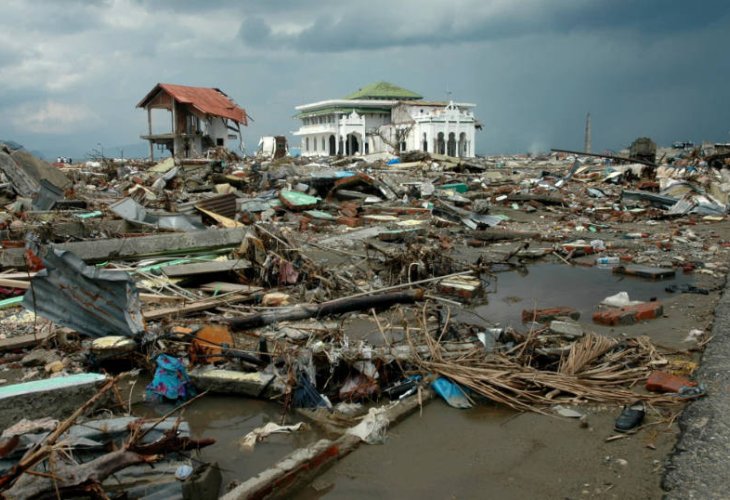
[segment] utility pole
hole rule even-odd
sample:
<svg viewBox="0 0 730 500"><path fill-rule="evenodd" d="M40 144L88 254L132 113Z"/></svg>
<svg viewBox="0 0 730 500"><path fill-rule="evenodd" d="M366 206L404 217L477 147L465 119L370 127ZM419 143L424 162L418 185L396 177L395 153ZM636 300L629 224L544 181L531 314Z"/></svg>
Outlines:
<svg viewBox="0 0 730 500"><path fill-rule="evenodd" d="M586 118L585 130L584 145L584 153L591 153L592 144L591 117L590 112L588 112Z"/></svg>

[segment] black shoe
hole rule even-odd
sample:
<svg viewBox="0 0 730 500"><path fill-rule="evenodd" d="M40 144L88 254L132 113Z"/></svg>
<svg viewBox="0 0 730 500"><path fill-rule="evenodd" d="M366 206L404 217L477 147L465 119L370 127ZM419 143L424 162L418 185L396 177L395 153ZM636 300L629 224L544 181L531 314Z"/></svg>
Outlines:
<svg viewBox="0 0 730 500"><path fill-rule="evenodd" d="M642 421L645 415L645 407L643 402L637 402L629 406L625 406L623 410L615 422L614 430L618 432L626 432L638 426Z"/></svg>

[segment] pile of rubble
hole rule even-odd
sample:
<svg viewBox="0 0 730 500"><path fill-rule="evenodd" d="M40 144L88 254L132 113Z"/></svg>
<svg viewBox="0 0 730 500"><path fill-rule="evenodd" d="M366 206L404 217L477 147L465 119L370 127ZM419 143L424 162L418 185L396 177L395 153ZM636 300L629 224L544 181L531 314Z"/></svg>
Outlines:
<svg viewBox="0 0 730 500"><path fill-rule="evenodd" d="M728 240L712 228L726 224L730 178L726 158L698 151L664 154L658 164L622 162L615 156L569 154L461 159L418 152L339 158L243 159L222 151L201 159L167 159L159 163L108 160L52 167L23 151L1 150L0 271L2 368L21 373L0 389L6 408L29 396L36 406L56 391L88 389L89 397L111 378L77 379L92 374L140 368L154 378L147 388L149 398L181 402L204 390L277 400L288 415L295 410L333 433L352 425L359 440L374 442L383 431L382 417L367 408L386 399L412 409L434 391L454 407L468 407L485 398L521 410L544 412L555 406L591 403L674 405L703 394L696 382L685 378L678 391L649 392L637 387L668 362L670 355L641 335L624 342L588 331L569 308L525 309L522 325L497 325L486 319L470 323L457 313L485 302L498 271L523 268L538 260L560 263L611 266L615 273L658 279L680 272L703 276L709 285L674 287L676 292L712 293L727 273ZM30 431L9 433L0 487L49 493L109 488L103 478L79 477L58 468L53 482L38 472L68 460L52 444L94 405L84 404L32 416L71 419L49 426L51 434L18 448ZM661 301L637 303L619 295L606 301L592 317L596 325L631 325L663 315ZM124 446L125 466L152 460L142 421L134 420ZM156 453L191 449L193 441L180 441L179 421L158 437ZM91 454L82 460L90 470L111 457ZM2 426L9 427L17 417L7 414Z"/></svg>

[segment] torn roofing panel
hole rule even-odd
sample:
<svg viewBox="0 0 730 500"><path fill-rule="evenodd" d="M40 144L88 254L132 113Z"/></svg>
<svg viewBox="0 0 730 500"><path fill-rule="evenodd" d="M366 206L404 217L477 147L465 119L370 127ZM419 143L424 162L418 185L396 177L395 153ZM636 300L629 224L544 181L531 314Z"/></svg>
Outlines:
<svg viewBox="0 0 730 500"><path fill-rule="evenodd" d="M22 303L24 307L53 322L70 328L83 335L94 337L113 335L135 336L143 332L144 328L138 291L131 277L126 272L105 270L86 265L81 259L69 251L50 249L44 259L45 269L37 273L31 282L31 288L26 292Z"/></svg>
<svg viewBox="0 0 730 500"><path fill-rule="evenodd" d="M201 208L215 213L231 219L234 219L236 215L236 202L237 198L235 194L231 193L225 194L205 199L199 202L194 206L197 208Z"/></svg>
<svg viewBox="0 0 730 500"><path fill-rule="evenodd" d="M241 124L247 125L248 117L246 111L238 105L224 93L219 88L195 87L171 84L159 83L138 103L137 107L144 107L157 95L159 91L163 91L170 95L177 102L189 105L206 115L216 116L226 118Z"/></svg>
<svg viewBox="0 0 730 500"><path fill-rule="evenodd" d="M150 226L161 229L176 231L197 231L206 229L200 217L186 214L168 213L156 213L148 212L146 208L131 198L125 198L110 205L109 208L114 214L131 223L146 226Z"/></svg>

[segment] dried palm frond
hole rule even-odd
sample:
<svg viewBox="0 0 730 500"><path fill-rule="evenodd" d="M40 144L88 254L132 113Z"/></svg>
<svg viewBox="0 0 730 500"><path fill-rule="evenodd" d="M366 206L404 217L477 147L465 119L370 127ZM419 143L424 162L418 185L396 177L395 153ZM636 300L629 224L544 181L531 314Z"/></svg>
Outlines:
<svg viewBox="0 0 730 500"><path fill-rule="evenodd" d="M575 375L580 372L592 362L604 354L618 343L616 340L601 335L591 334L587 334L573 344L569 352L568 356L562 359L559 367L558 372L569 375Z"/></svg>
<svg viewBox="0 0 730 500"><path fill-rule="evenodd" d="M627 404L637 400L643 400L653 404L677 403L676 397L635 392L629 387L646 379L651 369L651 362L662 358L646 336L622 341L595 334L589 334L573 344L569 352L556 367L550 369L533 366L533 358L524 344L534 343L535 339L531 337L505 354L488 354L482 349L475 349L465 353L457 359L448 356L442 344L427 334L424 339L430 351L428 356L417 356L416 363L421 370L445 377L483 397L521 411L545 412L544 407L560 401L572 403L582 403L586 402Z"/></svg>

